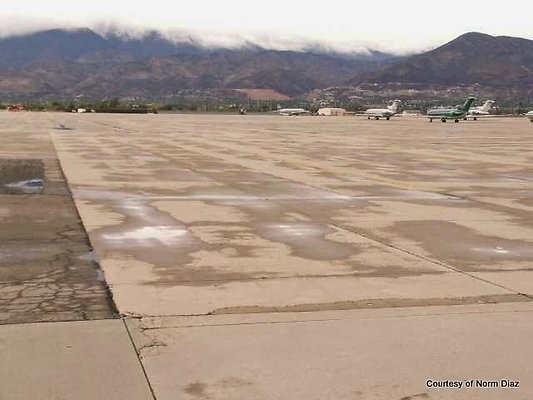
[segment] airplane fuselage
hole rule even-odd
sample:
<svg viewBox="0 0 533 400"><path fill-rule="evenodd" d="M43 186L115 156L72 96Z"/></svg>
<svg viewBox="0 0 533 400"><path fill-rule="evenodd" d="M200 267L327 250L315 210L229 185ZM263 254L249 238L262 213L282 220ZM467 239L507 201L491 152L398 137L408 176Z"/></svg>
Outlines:
<svg viewBox="0 0 533 400"><path fill-rule="evenodd" d="M431 123L435 119L439 119L443 122L445 122L449 119L453 119L457 123L461 119L465 119L469 111L472 104L476 99L473 97L469 97L464 104L451 108L441 108L431 109L427 111L426 115Z"/></svg>
<svg viewBox="0 0 533 400"><path fill-rule="evenodd" d="M464 118L466 121L469 117L470 118L474 121L476 121L478 117L482 117L485 116L490 115L490 113L485 111L473 110L471 110Z"/></svg>
<svg viewBox="0 0 533 400"><path fill-rule="evenodd" d="M465 117L468 113L464 111L456 108L440 108L442 109L438 109L428 110L427 115L428 117L443 118L450 119L461 118Z"/></svg>
<svg viewBox="0 0 533 400"><path fill-rule="evenodd" d="M373 117L377 119L381 117L388 119L392 116L396 114L396 113L388 109L370 109L365 112L366 116L370 118Z"/></svg>
<svg viewBox="0 0 533 400"><path fill-rule="evenodd" d="M302 108L289 108L285 109L281 109L276 111L279 115L293 116L307 114L311 113L309 111Z"/></svg>
<svg viewBox="0 0 533 400"><path fill-rule="evenodd" d="M392 105L388 106L385 108L379 108L369 109L365 111L365 115L366 115L368 119L375 118L373 119L379 120L380 118L384 118L388 120L399 112L399 109L401 102L400 100L394 100Z"/></svg>
<svg viewBox="0 0 533 400"><path fill-rule="evenodd" d="M483 111L475 109L469 112L468 115L488 115L491 114L487 111Z"/></svg>

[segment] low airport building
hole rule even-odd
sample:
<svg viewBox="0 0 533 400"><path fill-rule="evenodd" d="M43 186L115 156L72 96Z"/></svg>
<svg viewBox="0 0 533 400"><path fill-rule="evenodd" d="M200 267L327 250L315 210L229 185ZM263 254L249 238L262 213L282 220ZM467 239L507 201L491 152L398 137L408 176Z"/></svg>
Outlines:
<svg viewBox="0 0 533 400"><path fill-rule="evenodd" d="M320 108L318 111L318 115L321 116L342 116L346 115L346 110L343 108Z"/></svg>

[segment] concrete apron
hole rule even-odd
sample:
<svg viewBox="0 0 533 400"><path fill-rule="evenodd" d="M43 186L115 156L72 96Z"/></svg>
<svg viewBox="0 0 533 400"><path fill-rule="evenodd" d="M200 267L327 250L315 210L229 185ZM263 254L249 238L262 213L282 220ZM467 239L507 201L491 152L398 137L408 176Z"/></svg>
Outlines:
<svg viewBox="0 0 533 400"><path fill-rule="evenodd" d="M516 312L529 312L533 232L529 218L531 182L514 178L530 173L527 158L521 156L526 133L515 121L495 121L491 126L462 128L460 141L446 130L448 151L433 153L434 134L420 121L402 121L403 125L379 131L362 121L320 122L241 119L217 117L169 116L136 118L64 116L78 127L70 133L53 133L54 143L80 212L121 314L141 318L128 321L158 398L171 398L173 392L190 398L384 398L391 393L400 398L473 398L471 393L495 396L502 393L431 391L425 389L425 375L468 377L478 372L489 377L508 374L524 383L524 371L514 368L510 358L496 368L487 365L507 348L497 343L513 336L511 326L518 326L524 352L511 355L519 358L530 350L521 333L531 329ZM487 151L477 144L488 136L500 145L502 130L515 132L516 136L501 152ZM418 315L414 318L398 319L394 313L416 313L418 306L431 311L437 305L448 316ZM324 317L333 311L368 315L358 324L344 314L338 323ZM334 133L317 141L304 133L311 129ZM358 152L348 153L354 128L359 133ZM389 318L381 319L381 308L398 307ZM425 167L415 170L409 167L414 156ZM424 374L412 373L418 362L430 372ZM476 310L475 324L461 313ZM496 349L492 353L480 344L486 339ZM303 315L321 323L299 323ZM428 352L427 348L440 341L446 344ZM266 323L248 322L248 318L265 318ZM409 361L403 372L398 360L403 358ZM520 397L527 392L523 388L511 393ZM316 158L326 148L331 154ZM492 302L501 305L494 314ZM306 365L316 366L306 375ZM151 326L152 316L161 321ZM494 323L499 329L486 330ZM209 320L204 328L196 325Z"/></svg>

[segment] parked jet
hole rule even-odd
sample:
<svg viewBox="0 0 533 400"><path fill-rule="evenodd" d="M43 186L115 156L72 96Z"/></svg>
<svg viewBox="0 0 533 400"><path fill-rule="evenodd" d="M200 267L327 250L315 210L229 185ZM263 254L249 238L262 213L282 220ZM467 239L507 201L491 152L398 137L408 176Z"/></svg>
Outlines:
<svg viewBox="0 0 533 400"><path fill-rule="evenodd" d="M530 110L527 114L526 112L526 117L530 119L530 123L531 121L533 124L533 109L531 112Z"/></svg>
<svg viewBox="0 0 533 400"><path fill-rule="evenodd" d="M302 108L288 108L284 109L281 109L274 111L280 115L293 116L299 115L310 114L310 111L306 110Z"/></svg>
<svg viewBox="0 0 533 400"><path fill-rule="evenodd" d="M469 112L468 111L467 117L472 117L473 121L477 120L477 116L482 116L489 115L489 111L492 106L494 102L493 100L486 100L484 104L482 106L476 107L472 107Z"/></svg>
<svg viewBox="0 0 533 400"><path fill-rule="evenodd" d="M390 121L390 117L398 113L401 102L401 100L394 100L393 103L385 108L379 109L378 108L366 110L365 114L367 117L367 119L371 119L372 117L377 120L381 117L385 118Z"/></svg>
<svg viewBox="0 0 533 400"><path fill-rule="evenodd" d="M453 119L456 124L460 119L464 119L467 115L469 111L471 106L475 100L475 97L468 97L464 104L456 106L452 108L441 108L431 109L427 111L427 116L431 122L435 119L439 119L443 122L445 122L449 119Z"/></svg>

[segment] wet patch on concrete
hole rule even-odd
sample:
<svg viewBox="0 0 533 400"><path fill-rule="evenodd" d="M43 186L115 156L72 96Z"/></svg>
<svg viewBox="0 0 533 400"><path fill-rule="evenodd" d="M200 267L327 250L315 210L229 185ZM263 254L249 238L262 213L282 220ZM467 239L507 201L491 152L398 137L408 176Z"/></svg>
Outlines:
<svg viewBox="0 0 533 400"><path fill-rule="evenodd" d="M30 194L33 193L39 193L43 191L44 185L44 181L41 179L32 179L30 180L22 181L6 184L5 187L12 190Z"/></svg>
<svg viewBox="0 0 533 400"><path fill-rule="evenodd" d="M386 265L373 267L365 263L361 263L352 269L356 271L349 275L356 277L370 277L374 278L379 277L396 278L425 275L439 275L447 273L444 271L426 268L419 268L415 269L411 266L408 268L397 265Z"/></svg>
<svg viewBox="0 0 533 400"><path fill-rule="evenodd" d="M213 382L208 384L201 382L194 382L189 384L184 387L183 391L192 398L197 399L209 399L220 396L220 394L229 395L229 398L234 398L233 395L238 393L239 396L242 392L243 388L250 388L254 385L252 382L241 379L231 377Z"/></svg>
<svg viewBox="0 0 533 400"><path fill-rule="evenodd" d="M299 312L326 311L360 309L396 308L461 305L474 304L490 304L520 302L533 302L530 297L518 294L507 294L503 295L478 296L454 298L436 298L414 299L398 299L394 298L345 301L327 303L307 304L289 305L280 307L248 306L230 307L213 310L209 315L265 313Z"/></svg>
<svg viewBox="0 0 533 400"><path fill-rule="evenodd" d="M206 392L208 385L204 383L199 382L195 382L188 385L182 390L187 394L196 398L208 398L208 394Z"/></svg>
<svg viewBox="0 0 533 400"><path fill-rule="evenodd" d="M412 256L398 255L370 240L329 225L330 217L340 208L357 207L357 213L369 203L310 186L285 182L280 193L273 193L263 199L260 192L255 196L243 189L225 188L230 194L216 193L213 187L213 194L199 194L195 189L170 196L84 189L75 191L76 198L87 206L104 208L109 212L124 216L115 224L91 230L95 244L105 258L116 261L129 255L149 266L143 284L160 285L213 285L217 282L239 281L294 276L324 276L347 275L366 277L383 276L398 277L433 273L439 269ZM395 256L402 259L391 262ZM288 263L285 268L279 263Z"/></svg>
<svg viewBox="0 0 533 400"><path fill-rule="evenodd" d="M187 229L170 225L154 225L150 226L145 226L137 228L127 229L121 232L104 234L101 237L112 247L118 247L120 248L130 246L150 248L156 245L171 246L180 244L188 234Z"/></svg>
<svg viewBox="0 0 533 400"><path fill-rule="evenodd" d="M333 260L343 260L359 253L359 249L352 244L333 241L326 238L327 234L334 234L336 230L317 223L307 222L284 222L280 223L268 223L256 226L256 228L260 235L270 240L288 245L294 255L307 259L332 261Z"/></svg>
<svg viewBox="0 0 533 400"><path fill-rule="evenodd" d="M201 242L193 236L184 224L176 220L164 212L160 211L150 204L150 197L139 195L118 192L104 191L80 190L74 192L78 199L102 205L125 217L123 223L103 228L98 230L97 238L105 247L110 249L135 251L140 254L149 254L151 249L156 253L162 253L156 258L163 262L169 262L176 261L178 255L197 249ZM162 247L165 251L158 251L157 246ZM156 260L147 260L142 261L153 262Z"/></svg>
<svg viewBox="0 0 533 400"><path fill-rule="evenodd" d="M489 236L456 223L446 221L431 220L427 221L404 221L396 222L387 230L397 236L415 241L434 258L440 260L467 271L484 271L496 268L501 264L515 263L517 269L523 269L525 263L530 264L533 269L533 242L507 239L503 237ZM508 266L505 270L513 270L512 266Z"/></svg>
<svg viewBox="0 0 533 400"><path fill-rule="evenodd" d="M45 166L42 160L32 159L0 159L0 194L39 194L43 192L45 184L44 175Z"/></svg>
<svg viewBox="0 0 533 400"><path fill-rule="evenodd" d="M222 271L213 266L195 267L193 254L201 250L208 251L220 250L219 246L209 244L196 237L187 226L151 204L151 197L118 192L83 190L77 190L76 197L87 202L102 205L124 216L124 221L119 224L96 229L92 232L95 246L100 249L103 258L120 258L130 255L154 267L150 274L155 280L147 281L143 284L159 285L178 284L189 285L193 284L208 285L217 280L237 280L250 278L250 275L234 271Z"/></svg>
<svg viewBox="0 0 533 400"><path fill-rule="evenodd" d="M419 394L415 394L407 396L402 397L400 400L418 400L429 399L430 397L428 393L417 393Z"/></svg>

